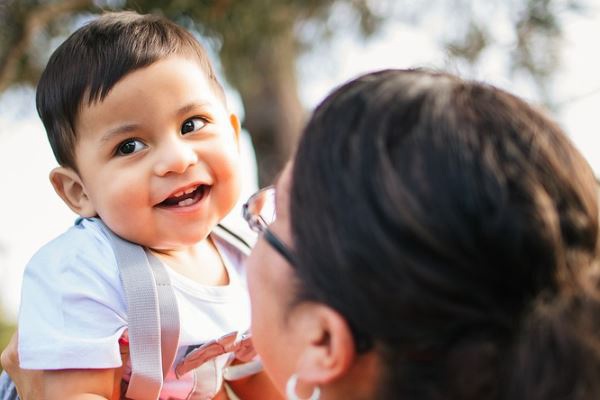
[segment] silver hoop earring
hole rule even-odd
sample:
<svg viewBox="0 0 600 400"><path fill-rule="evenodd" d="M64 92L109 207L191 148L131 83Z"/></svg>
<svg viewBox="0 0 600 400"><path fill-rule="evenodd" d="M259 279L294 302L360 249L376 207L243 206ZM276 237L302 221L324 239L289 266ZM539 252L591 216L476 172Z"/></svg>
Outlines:
<svg viewBox="0 0 600 400"><path fill-rule="evenodd" d="M286 386L286 396L288 400L319 400L321 392L320 388L317 385L313 390L313 391L310 397L306 399L302 399L298 397L296 390L296 386L298 381L298 377L297 374L293 374L288 380Z"/></svg>

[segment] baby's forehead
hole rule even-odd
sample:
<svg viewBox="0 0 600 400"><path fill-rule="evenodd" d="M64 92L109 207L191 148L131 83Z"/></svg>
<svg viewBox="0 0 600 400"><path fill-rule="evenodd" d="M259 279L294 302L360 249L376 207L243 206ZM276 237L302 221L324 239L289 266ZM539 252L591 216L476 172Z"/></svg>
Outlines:
<svg viewBox="0 0 600 400"><path fill-rule="evenodd" d="M81 105L90 105L98 101L102 101L114 87L125 79L146 69L156 64L171 59L178 59L183 62L187 61L198 66L198 72L208 82L215 93L225 103L225 98L224 91L213 71L205 58L201 57L192 50L186 50L158 55L150 59L143 63L135 63L116 65L109 63L103 67L100 65L88 76L87 81L83 83L85 87L81 101Z"/></svg>
<svg viewBox="0 0 600 400"><path fill-rule="evenodd" d="M198 103L202 103L201 99L210 99L210 103L216 106L223 107L226 112L228 108L224 92L218 81L212 79L210 75L197 60L192 57L175 54L166 57L162 57L151 63L128 71L120 76L108 80L106 84L98 86L91 82L86 89L81 99L77 112L75 121L80 118L83 110L93 108L102 104L116 96L115 92L122 96L124 91L122 87L127 87L125 94L138 92L145 93L146 99L155 97L161 94L148 93L148 89L154 87L158 77L164 81L164 75L172 75L173 89L174 91L176 83L187 85L195 91L195 98L199 99ZM167 86L162 93L169 93L171 87ZM170 69L156 66L160 65L171 65ZM176 68L181 65L181 69Z"/></svg>

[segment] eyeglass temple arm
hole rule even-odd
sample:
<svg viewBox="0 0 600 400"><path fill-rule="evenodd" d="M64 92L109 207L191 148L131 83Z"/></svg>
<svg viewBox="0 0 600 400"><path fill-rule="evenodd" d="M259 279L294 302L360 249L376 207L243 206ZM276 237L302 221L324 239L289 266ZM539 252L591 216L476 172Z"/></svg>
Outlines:
<svg viewBox="0 0 600 400"><path fill-rule="evenodd" d="M285 245L267 228L263 233L265 240L279 252L292 266L296 265L295 257Z"/></svg>

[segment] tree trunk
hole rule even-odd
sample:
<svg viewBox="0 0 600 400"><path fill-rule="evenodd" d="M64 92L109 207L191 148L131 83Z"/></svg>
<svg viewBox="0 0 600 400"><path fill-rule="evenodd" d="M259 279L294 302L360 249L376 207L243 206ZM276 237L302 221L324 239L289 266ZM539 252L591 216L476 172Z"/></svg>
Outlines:
<svg viewBox="0 0 600 400"><path fill-rule="evenodd" d="M5 54L0 54L0 93L4 90L11 84L16 82L20 66L19 64L23 59L30 46L34 36L48 25L48 23L62 15L73 13L77 11L89 8L93 6L93 0L64 0L60 2L39 5L29 10L24 16L23 20L11 22L15 24L15 33L10 42L6 46L7 50Z"/></svg>
<svg viewBox="0 0 600 400"><path fill-rule="evenodd" d="M257 155L260 185L272 184L274 178L292 154L304 122L304 110L298 97L296 73L297 45L290 25L290 30L263 41L253 54L238 52L231 48L227 51L232 53L233 57L224 57L223 63L228 79L239 90L245 110L243 125L251 134ZM225 40L224 49L227 45Z"/></svg>

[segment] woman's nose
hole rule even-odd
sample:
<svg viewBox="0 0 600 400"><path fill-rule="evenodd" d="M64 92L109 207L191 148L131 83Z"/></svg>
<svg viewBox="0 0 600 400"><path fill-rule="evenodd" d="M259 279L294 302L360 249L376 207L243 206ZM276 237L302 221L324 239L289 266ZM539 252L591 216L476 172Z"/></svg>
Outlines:
<svg viewBox="0 0 600 400"><path fill-rule="evenodd" d="M170 173L176 173L180 174L185 172L190 167L198 162L198 157L192 145L181 139L181 137L162 144L158 156L158 160L155 165L155 173L160 176L164 176Z"/></svg>

